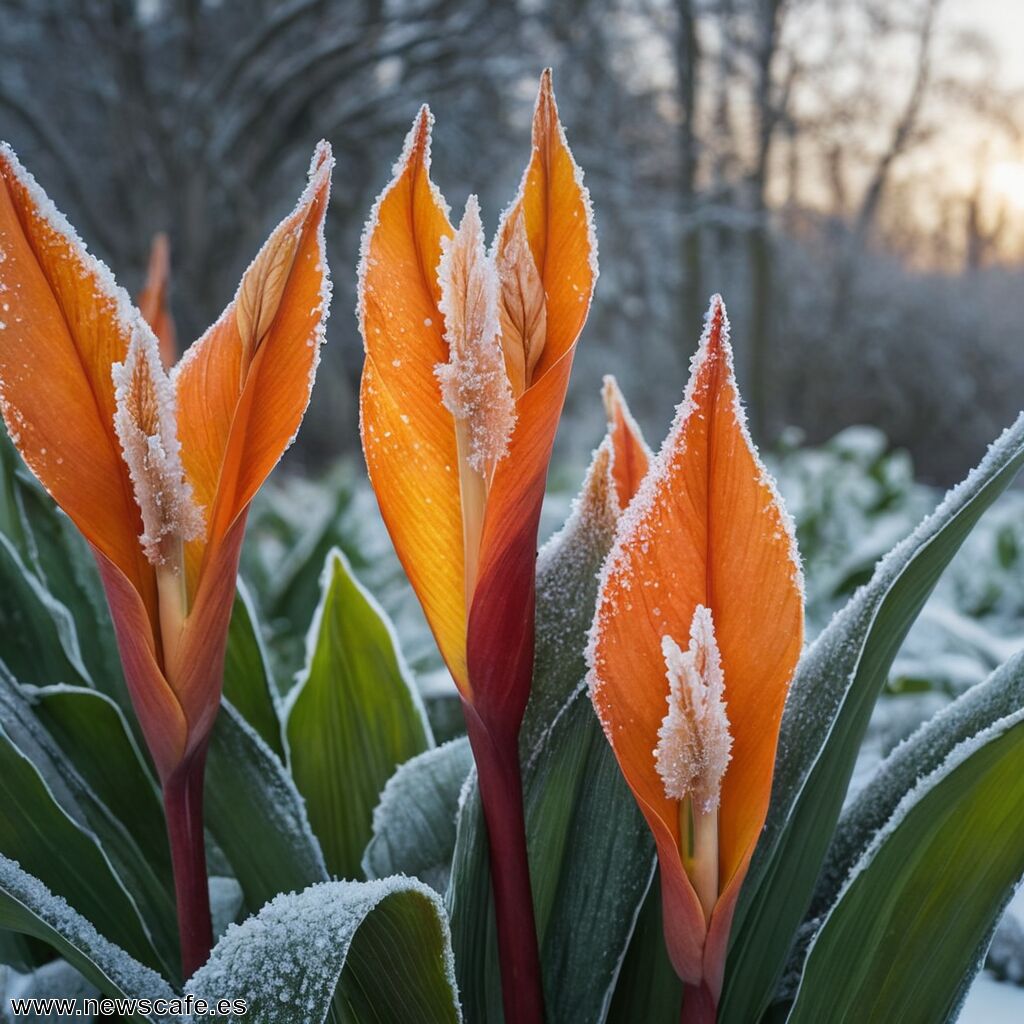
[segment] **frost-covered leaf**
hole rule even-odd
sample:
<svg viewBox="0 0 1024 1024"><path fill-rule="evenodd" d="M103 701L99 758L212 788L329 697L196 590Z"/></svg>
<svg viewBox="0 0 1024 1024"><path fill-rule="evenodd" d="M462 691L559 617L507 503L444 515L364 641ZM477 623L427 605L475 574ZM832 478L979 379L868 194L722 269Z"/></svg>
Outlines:
<svg viewBox="0 0 1024 1024"><path fill-rule="evenodd" d="M399 765L432 746L433 741L419 695L405 665L393 627L383 610L354 576L343 554L336 548L328 554L322 579L322 597L310 628L306 668L289 698L286 728L292 775L307 804L311 825L320 842L329 871L337 877L360 878L362 855L372 834L373 813L386 783Z"/></svg>
<svg viewBox="0 0 1024 1024"><path fill-rule="evenodd" d="M980 464L917 529L880 562L869 583L859 590L804 655L797 670L783 719L769 815L739 899L719 1016L721 1024L755 1021L768 1005L809 902L836 823L871 712L899 646L948 563L985 510L1012 481L1024 460L1024 415L993 444Z"/></svg>
<svg viewBox="0 0 1024 1024"><path fill-rule="evenodd" d="M329 882L274 899L259 914L231 928L215 947L209 960L186 985L187 990L214 1001L227 993L248 1000L248 1014L225 1019L253 1024L318 1024L326 1020L347 1024L452 1024L461 1020L455 987L450 941L443 907L437 894L414 879L394 878L368 882Z"/></svg>
<svg viewBox="0 0 1024 1024"><path fill-rule="evenodd" d="M521 739L528 846L536 917L545 972L545 993L549 1023L602 1021L610 1001L614 982L650 879L654 857L652 841L600 727L583 684L586 669L583 653L596 599L596 574L611 543L618 511L606 459L599 449L582 494L563 529L538 556L537 650L533 688ZM469 1020L501 1021L502 1015L485 830L478 794L472 785L461 811L448 899L463 1004Z"/></svg>
<svg viewBox="0 0 1024 1024"><path fill-rule="evenodd" d="M69 795L65 800L80 817L76 822L58 802L40 773L12 742L6 730L0 730L0 853L20 863L29 864L46 885L66 899L106 936L150 967L166 970L140 917L138 909Z"/></svg>
<svg viewBox="0 0 1024 1024"><path fill-rule="evenodd" d="M131 833L146 861L169 893L173 883L165 823L157 784L133 738L124 715L110 698L96 691L63 686L27 689L26 694L39 720L94 794Z"/></svg>
<svg viewBox="0 0 1024 1024"><path fill-rule="evenodd" d="M35 575L27 567L7 537L0 535L0 632L4 636L3 658L9 669L22 681L42 685L60 682L92 686L92 680L82 660L74 622L69 611L49 593Z"/></svg>
<svg viewBox="0 0 1024 1024"><path fill-rule="evenodd" d="M239 577L237 592L230 622L224 669L224 695L280 759L285 757L281 725L276 706L275 691L268 658L261 638L255 605L243 580Z"/></svg>
<svg viewBox="0 0 1024 1024"><path fill-rule="evenodd" d="M251 911L258 908L282 891L301 890L328 877L321 850L309 826L305 804L280 760L228 701L224 701L214 729L208 757L205 796L206 825L230 863Z"/></svg>
<svg viewBox="0 0 1024 1024"><path fill-rule="evenodd" d="M1024 813L1024 710L1019 710L955 747L942 764L906 795L858 863L811 945L789 1019L790 1024L856 1024L867 1020L944 1022L955 1020L970 983L982 964L985 942L1024 870L1024 843L1019 841Z"/></svg>
<svg viewBox="0 0 1024 1024"><path fill-rule="evenodd" d="M373 835L363 855L363 869L368 879L400 874L418 878L441 893L447 889L456 837L456 822L460 795L473 764L468 738L462 737L425 752L403 764L388 781L373 815Z"/></svg>
<svg viewBox="0 0 1024 1024"><path fill-rule="evenodd" d="M1020 652L998 669L987 679L941 710L904 742L895 748L876 770L871 778L843 812L819 879L811 909L812 916L822 914L830 907L847 876L879 830L884 827L905 795L926 775L938 769L956 746L1024 706L1024 652Z"/></svg>
<svg viewBox="0 0 1024 1024"><path fill-rule="evenodd" d="M37 718L27 698L7 671L0 665L0 817L0 852L32 868L42 881L67 899L109 937L147 964L172 973L177 959L177 935L173 902L164 877L150 864L128 825L120 821L100 799Z"/></svg>
<svg viewBox="0 0 1024 1024"><path fill-rule="evenodd" d="M64 899L53 893L39 880L26 872L14 861L0 854L0 927L35 937L49 944L105 995L155 999L173 999L174 993L163 978L98 933L92 923L68 905ZM176 1017L152 1015L141 1019L163 1022L178 1021Z"/></svg>

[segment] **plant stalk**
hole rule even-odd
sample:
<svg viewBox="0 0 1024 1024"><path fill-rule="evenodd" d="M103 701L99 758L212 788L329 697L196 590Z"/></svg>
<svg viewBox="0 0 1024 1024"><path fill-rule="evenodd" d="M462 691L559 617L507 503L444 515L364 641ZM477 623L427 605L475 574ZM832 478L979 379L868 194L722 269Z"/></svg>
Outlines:
<svg viewBox="0 0 1024 1024"><path fill-rule="evenodd" d="M203 823L203 790L206 753L205 749L194 755L166 780L163 786L163 797L174 876L183 979L187 979L208 960L213 941Z"/></svg>
<svg viewBox="0 0 1024 1024"><path fill-rule="evenodd" d="M472 707L465 705L467 729L478 773L478 782L487 830L492 889L494 898L499 951L505 1024L544 1024L543 986L528 861L521 775L516 732L498 737L488 731Z"/></svg>
<svg viewBox="0 0 1024 1024"><path fill-rule="evenodd" d="M717 1008L711 993L706 984L702 982L699 986L684 985L684 992L680 1024L716 1024L717 1016Z"/></svg>

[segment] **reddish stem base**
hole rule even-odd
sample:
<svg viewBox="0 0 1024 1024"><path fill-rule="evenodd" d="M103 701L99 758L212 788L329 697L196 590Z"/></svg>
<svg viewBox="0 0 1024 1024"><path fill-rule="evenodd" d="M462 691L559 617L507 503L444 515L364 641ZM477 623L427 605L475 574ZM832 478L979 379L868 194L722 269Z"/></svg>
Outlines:
<svg viewBox="0 0 1024 1024"><path fill-rule="evenodd" d="M495 903L505 1024L544 1024L543 988L528 862L522 789L517 736L495 738L484 726L471 707L466 706L467 729L477 769L479 787L488 834L492 889Z"/></svg>
<svg viewBox="0 0 1024 1024"><path fill-rule="evenodd" d="M203 824L203 792L205 757L204 750L180 767L163 785L163 797L175 884L183 978L187 979L209 959L213 941Z"/></svg>
<svg viewBox="0 0 1024 1024"><path fill-rule="evenodd" d="M705 983L698 986L685 985L680 1024L716 1024L717 1016L717 1008L711 993Z"/></svg>

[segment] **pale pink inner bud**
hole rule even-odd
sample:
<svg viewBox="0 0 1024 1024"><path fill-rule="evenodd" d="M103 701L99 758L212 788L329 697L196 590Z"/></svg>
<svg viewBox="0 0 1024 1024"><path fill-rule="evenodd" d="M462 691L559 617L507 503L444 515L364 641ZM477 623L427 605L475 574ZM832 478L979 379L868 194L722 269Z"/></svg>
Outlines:
<svg viewBox="0 0 1024 1024"><path fill-rule="evenodd" d="M663 781L668 798L681 801L689 797L701 813L707 814L718 808L722 781L731 758L732 739L724 698L724 679L711 611L703 605L697 605L692 619L689 646L684 652L670 636L662 637L662 648L669 684L668 709L658 733L658 743L654 753L657 770Z"/></svg>

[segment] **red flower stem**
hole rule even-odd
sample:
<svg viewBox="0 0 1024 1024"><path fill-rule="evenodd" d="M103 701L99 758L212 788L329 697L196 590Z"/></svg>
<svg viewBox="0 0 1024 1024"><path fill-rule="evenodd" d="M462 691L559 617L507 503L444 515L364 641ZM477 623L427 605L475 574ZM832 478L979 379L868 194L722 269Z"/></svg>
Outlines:
<svg viewBox="0 0 1024 1024"><path fill-rule="evenodd" d="M706 982L698 986L685 985L680 1024L716 1024L717 1018L717 1007Z"/></svg>
<svg viewBox="0 0 1024 1024"><path fill-rule="evenodd" d="M164 782L163 797L175 885L183 978L187 979L208 960L213 941L203 823L203 785L206 753L205 749L185 763Z"/></svg>
<svg viewBox="0 0 1024 1024"><path fill-rule="evenodd" d="M544 1024L543 986L528 862L517 731L499 737L488 731L474 710L465 705L467 729L477 769L479 789L487 828L492 889L494 898L499 951L505 1024Z"/></svg>

